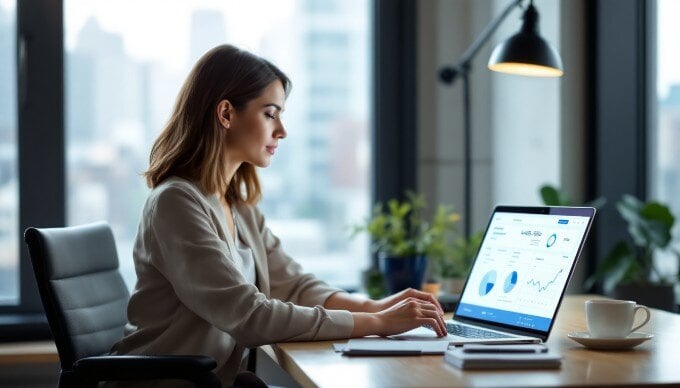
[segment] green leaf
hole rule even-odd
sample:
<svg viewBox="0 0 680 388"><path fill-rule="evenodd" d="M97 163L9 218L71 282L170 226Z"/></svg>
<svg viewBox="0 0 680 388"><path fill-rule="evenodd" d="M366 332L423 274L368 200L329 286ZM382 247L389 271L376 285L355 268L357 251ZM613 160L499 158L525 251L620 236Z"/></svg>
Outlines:
<svg viewBox="0 0 680 388"><path fill-rule="evenodd" d="M644 204L639 200L633 196L626 194L622 198L617 204L617 208L619 212L624 219L629 222L637 222L640 217L640 212Z"/></svg>
<svg viewBox="0 0 680 388"><path fill-rule="evenodd" d="M658 202L650 202L643 207L640 212L640 215L646 219L655 221L661 224L666 228L671 229L675 221L675 219L670 210L668 206L665 205Z"/></svg>
<svg viewBox="0 0 680 388"><path fill-rule="evenodd" d="M599 266L595 274L585 283L585 287L590 288L596 280L603 280L604 287L607 292L618 283L645 283L654 281L651 276L657 275L660 281L664 281L662 275L654 265L654 254L659 249L668 249L673 239L671 232L675 222L675 218L667 205L656 201L644 202L631 195L624 195L616 205L618 212L627 223L628 231L634 245L633 247L622 242L614 246L608 255Z"/></svg>
<svg viewBox="0 0 680 388"><path fill-rule="evenodd" d="M550 206L561 206L568 205L570 202L565 194L561 193L558 189L550 185L545 185L540 188L540 193L542 198L545 205Z"/></svg>
<svg viewBox="0 0 680 388"><path fill-rule="evenodd" d="M656 202L643 203L633 196L625 195L621 201L617 204L617 208L622 217L628 222L628 230L636 245L647 250L653 247L665 248L672 240L671 230L675 220L674 217L667 206Z"/></svg>
<svg viewBox="0 0 680 388"><path fill-rule="evenodd" d="M645 224L645 222L640 213L644 205L643 203L636 198L630 195L624 195L621 201L617 202L617 209L621 215L628 224L628 230L634 242L638 246L643 247L647 246L649 229Z"/></svg>
<svg viewBox="0 0 680 388"><path fill-rule="evenodd" d="M613 289L615 285L619 283L623 284L634 283L639 283L642 279L642 281L646 281L647 277L645 270L641 262L633 257L633 260L630 261L627 266L623 267L623 272L617 281L606 285L605 289L608 293Z"/></svg>
<svg viewBox="0 0 680 388"><path fill-rule="evenodd" d="M640 214L646 221L645 225L648 229L648 235L651 243L657 247L664 248L669 244L672 238L671 231L675 221L675 219L670 210L667 206L657 202L650 202L641 209Z"/></svg>
<svg viewBox="0 0 680 388"><path fill-rule="evenodd" d="M597 281L603 281L605 290L609 291L613 286L620 281L628 269L631 263L635 261L635 252L624 240L615 245L609 253L603 260L598 267L595 273L584 282L584 290L590 290Z"/></svg>

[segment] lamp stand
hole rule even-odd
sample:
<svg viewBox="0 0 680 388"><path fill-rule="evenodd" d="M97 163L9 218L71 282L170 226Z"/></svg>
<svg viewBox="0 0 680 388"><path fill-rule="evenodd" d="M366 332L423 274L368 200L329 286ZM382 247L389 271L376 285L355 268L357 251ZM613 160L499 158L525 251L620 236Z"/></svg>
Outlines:
<svg viewBox="0 0 680 388"><path fill-rule="evenodd" d="M470 102L469 77L469 67L466 66L461 73L463 88L463 140L464 149L463 153L464 169L464 197L465 217L464 230L466 242L471 235L473 210L472 209L472 147L472 140Z"/></svg>

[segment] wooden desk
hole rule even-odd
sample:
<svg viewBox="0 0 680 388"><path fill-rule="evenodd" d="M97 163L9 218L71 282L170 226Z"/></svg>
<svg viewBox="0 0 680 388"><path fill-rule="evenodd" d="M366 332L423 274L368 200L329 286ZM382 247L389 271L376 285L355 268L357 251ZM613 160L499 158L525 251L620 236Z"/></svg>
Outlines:
<svg viewBox="0 0 680 388"><path fill-rule="evenodd" d="M586 330L584 300L603 298L591 295L566 296L560 309L555 326L547 343L549 347L563 355L562 369L551 370L462 371L446 363L441 356L387 357L344 357L332 350L333 342L280 343L264 351L302 386L342 386L346 387L375 386L561 386L604 385L680 385L680 316L653 308L651 320L641 331L655 333L655 338L628 351L599 351L587 349L566 337L569 332Z"/></svg>
<svg viewBox="0 0 680 388"><path fill-rule="evenodd" d="M59 358L55 344L51 341L42 341L38 342L30 342L8 343L0 344L0 366L16 364L59 363Z"/></svg>

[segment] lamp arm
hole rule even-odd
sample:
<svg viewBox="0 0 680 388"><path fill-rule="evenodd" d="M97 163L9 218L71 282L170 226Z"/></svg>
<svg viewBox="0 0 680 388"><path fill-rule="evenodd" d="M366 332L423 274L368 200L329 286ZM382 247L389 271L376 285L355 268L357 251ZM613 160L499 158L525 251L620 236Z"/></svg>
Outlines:
<svg viewBox="0 0 680 388"><path fill-rule="evenodd" d="M512 12L514 8L520 6L523 0L513 0L503 11L503 12L490 22L475 40L466 50L459 61L454 66L446 66L441 69L439 74L441 81L450 85L461 72L467 72L471 61L500 25L508 16Z"/></svg>

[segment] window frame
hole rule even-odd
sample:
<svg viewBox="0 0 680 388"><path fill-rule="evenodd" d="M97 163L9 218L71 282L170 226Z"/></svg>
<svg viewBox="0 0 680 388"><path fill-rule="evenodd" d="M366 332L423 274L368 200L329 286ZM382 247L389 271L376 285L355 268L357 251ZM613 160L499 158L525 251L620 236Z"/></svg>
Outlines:
<svg viewBox="0 0 680 388"><path fill-rule="evenodd" d="M41 304L26 245L23 241L23 232L28 226L49 227L64 225L65 217L64 145L62 1L17 0L16 11L16 32L17 86L19 203L20 257L18 269L20 286L19 291L20 304L13 306L0 306L0 340L9 341L49 338L50 334Z"/></svg>
<svg viewBox="0 0 680 388"><path fill-rule="evenodd" d="M655 87L656 5L656 1L632 0L601 0L590 5L593 36L590 69L593 88L592 102L589 114L594 143L589 151L594 169L589 172L588 180L594 197L607 197L608 205L598 213L598 220L593 231L595 257L602 260L614 244L627 234L627 227L614 206L624 194L632 194L645 201L650 192L651 163L653 127L656 119L653 106L656 96ZM592 274L597 264L595 260L589 267ZM616 147L611 147L612 139L616 139Z"/></svg>
<svg viewBox="0 0 680 388"><path fill-rule="evenodd" d="M372 177L373 187L373 202L384 202L392 198L404 198L406 189L416 190L417 178L416 161L417 139L417 101L416 97L417 67L416 61L417 5L415 0L375 0L374 17L374 91L373 102L374 106L373 169Z"/></svg>

